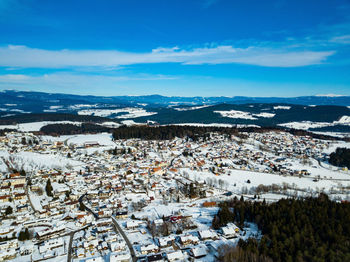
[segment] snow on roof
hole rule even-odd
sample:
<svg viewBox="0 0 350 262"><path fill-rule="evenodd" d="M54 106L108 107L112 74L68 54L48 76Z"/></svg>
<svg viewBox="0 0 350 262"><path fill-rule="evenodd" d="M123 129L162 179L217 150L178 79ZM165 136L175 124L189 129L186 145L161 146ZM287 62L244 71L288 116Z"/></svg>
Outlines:
<svg viewBox="0 0 350 262"><path fill-rule="evenodd" d="M201 239L215 238L217 236L215 232L208 230L203 230L198 232Z"/></svg>
<svg viewBox="0 0 350 262"><path fill-rule="evenodd" d="M126 245L127 244L123 241L119 241L121 242L114 241L116 242L112 242L110 245L112 251L116 250L120 250L124 248Z"/></svg>
<svg viewBox="0 0 350 262"><path fill-rule="evenodd" d="M124 253L119 252L118 253L114 253L110 255L110 262L127 261L129 261L131 257L129 253L122 252Z"/></svg>
<svg viewBox="0 0 350 262"><path fill-rule="evenodd" d="M138 227L139 223L133 220L130 220L126 222L126 226L127 228Z"/></svg>
<svg viewBox="0 0 350 262"><path fill-rule="evenodd" d="M101 257L94 257L96 258L91 258L86 260L86 262L104 262L104 259Z"/></svg>
<svg viewBox="0 0 350 262"><path fill-rule="evenodd" d="M160 246L165 246L169 243L168 242L175 240L176 239L172 236L166 236L168 237L163 237L158 239Z"/></svg>
<svg viewBox="0 0 350 262"><path fill-rule="evenodd" d="M157 219L153 221L154 223L160 225L158 224L163 224L163 219Z"/></svg>
<svg viewBox="0 0 350 262"><path fill-rule="evenodd" d="M233 228L229 227L223 227L222 230L224 235L231 235L235 234L235 230Z"/></svg>
<svg viewBox="0 0 350 262"><path fill-rule="evenodd" d="M189 235L184 235L186 236L181 236L181 242L185 242L189 241L194 242L198 242L199 240L197 236Z"/></svg>
<svg viewBox="0 0 350 262"><path fill-rule="evenodd" d="M168 260L171 260L184 259L184 255L181 250L179 250L171 253L167 253L167 256Z"/></svg>
<svg viewBox="0 0 350 262"><path fill-rule="evenodd" d="M237 226L233 224L230 224L224 227L222 227L222 231L224 235L232 235L236 234L236 230L239 228Z"/></svg>
<svg viewBox="0 0 350 262"><path fill-rule="evenodd" d="M141 246L141 252L148 251L157 250L158 248L159 247L154 244L148 244L150 245Z"/></svg>
<svg viewBox="0 0 350 262"><path fill-rule="evenodd" d="M191 249L191 251L194 257L198 257L205 256L207 253L207 249L205 245L203 244L201 244Z"/></svg>

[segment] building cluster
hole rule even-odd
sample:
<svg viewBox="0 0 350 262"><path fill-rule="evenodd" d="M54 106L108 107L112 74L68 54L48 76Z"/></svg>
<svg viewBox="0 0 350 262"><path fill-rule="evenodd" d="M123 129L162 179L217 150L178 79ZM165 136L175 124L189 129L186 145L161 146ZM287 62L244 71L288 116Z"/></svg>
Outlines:
<svg viewBox="0 0 350 262"><path fill-rule="evenodd" d="M28 133L18 133L12 132L0 137L0 161L1 165L0 182L0 261L25 257L25 261L42 261L60 257L67 257L75 261L186 261L206 257L210 261L215 261L220 245L229 243L234 244L241 238L247 237L255 232L229 224L215 231L211 226L211 222L218 209L217 203L223 199L227 199L227 191L199 179L195 181L183 175L182 169L212 173L213 177L223 175L229 175L232 170L246 170L279 175L308 175L307 171L293 167L289 159L301 161L311 158L322 160L325 156L324 149L329 146L329 142L310 138L294 136L286 132L246 133L244 139L216 134L212 134L209 140L205 139L195 142L185 138L179 138L169 141L146 141L138 139L115 141L115 145L107 147L98 141L85 140L81 143L67 143L65 139L41 137ZM61 165L46 163L39 165L34 163L46 161L40 158L49 155L68 161ZM21 153L34 157L30 164L20 158Z"/></svg>

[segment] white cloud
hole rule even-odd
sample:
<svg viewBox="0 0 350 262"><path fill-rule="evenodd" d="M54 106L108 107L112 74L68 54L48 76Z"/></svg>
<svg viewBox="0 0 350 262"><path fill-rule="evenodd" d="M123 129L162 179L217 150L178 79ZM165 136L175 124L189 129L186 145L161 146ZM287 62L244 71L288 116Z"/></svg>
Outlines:
<svg viewBox="0 0 350 262"><path fill-rule="evenodd" d="M112 67L135 64L164 63L199 64L223 64L234 63L245 64L269 67L296 67L320 64L324 62L327 58L335 53L335 51L294 51L279 49L254 47L242 48L235 48L232 46L223 46L200 48L196 48L189 50L181 49L177 47L171 48L160 48L154 49L150 52L140 53L123 52L114 50L50 50L31 48L24 46L18 46L11 45L4 47L0 47L0 66L5 67L34 68L58 68L81 67Z"/></svg>
<svg viewBox="0 0 350 262"><path fill-rule="evenodd" d="M346 95L334 94L318 94L314 96L323 97L342 97Z"/></svg>
<svg viewBox="0 0 350 262"><path fill-rule="evenodd" d="M350 44L350 35L344 35L340 36L336 36L330 39L330 43L331 42L342 44Z"/></svg>
<svg viewBox="0 0 350 262"><path fill-rule="evenodd" d="M129 83L132 81L137 81L141 82L146 81L173 80L179 78L175 77L162 75L150 75L122 76L96 75L79 74L59 73L55 73L51 74L47 74L35 76L19 74L12 74L0 75L0 88L3 89L35 89L39 88L44 90L48 88L55 89L66 89L67 91L71 91L75 89L84 90L92 90L100 88L125 88L125 82Z"/></svg>

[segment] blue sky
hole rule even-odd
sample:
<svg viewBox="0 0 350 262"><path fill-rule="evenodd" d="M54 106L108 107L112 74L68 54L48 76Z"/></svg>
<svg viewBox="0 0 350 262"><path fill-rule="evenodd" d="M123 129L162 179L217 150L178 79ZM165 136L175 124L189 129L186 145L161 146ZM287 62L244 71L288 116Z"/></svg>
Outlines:
<svg viewBox="0 0 350 262"><path fill-rule="evenodd" d="M291 1L283 0L247 0L243 1L227 0L146 0L111 1L105 0L51 0L0 0L0 90L9 89L81 94L108 95L135 95L154 94L186 96L293 96L324 94L350 95L350 1L340 0L295 0Z"/></svg>

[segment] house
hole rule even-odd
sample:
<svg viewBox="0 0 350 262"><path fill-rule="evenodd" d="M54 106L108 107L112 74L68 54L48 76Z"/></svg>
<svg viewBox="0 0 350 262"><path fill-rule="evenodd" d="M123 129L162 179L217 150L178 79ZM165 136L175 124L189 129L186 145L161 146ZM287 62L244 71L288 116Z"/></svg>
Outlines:
<svg viewBox="0 0 350 262"><path fill-rule="evenodd" d="M131 256L129 252L117 252L119 253L114 253L110 255L110 260L108 261L113 262L130 262L131 260Z"/></svg>
<svg viewBox="0 0 350 262"><path fill-rule="evenodd" d="M84 145L85 148L94 147L98 147L99 145L99 143L95 141L88 141L90 142L85 142Z"/></svg>
<svg viewBox="0 0 350 262"><path fill-rule="evenodd" d="M39 250L40 254L46 253L46 252L55 248L60 247L64 245L63 239L61 238L55 238L57 239L52 239L45 242L41 245L39 246Z"/></svg>
<svg viewBox="0 0 350 262"><path fill-rule="evenodd" d="M207 255L207 249L205 245L203 244L199 244L201 245L196 246L192 248L191 247L190 254L190 255L197 259L203 257Z"/></svg>
<svg viewBox="0 0 350 262"><path fill-rule="evenodd" d="M183 235L185 236L181 236L180 239L181 244L185 246L187 245L194 244L194 245L199 243L199 240L197 236L189 235Z"/></svg>
<svg viewBox="0 0 350 262"><path fill-rule="evenodd" d="M10 200L10 195L3 195L1 196L0 194L0 202L5 203L5 202L9 202Z"/></svg>
<svg viewBox="0 0 350 262"><path fill-rule="evenodd" d="M158 252L159 248L154 244L150 244L142 246L141 247L141 254L143 254L146 255L144 254L154 253Z"/></svg>
<svg viewBox="0 0 350 262"><path fill-rule="evenodd" d="M156 225L154 226L158 226L156 227L163 225L164 221L163 223L163 219L157 219L152 222Z"/></svg>
<svg viewBox="0 0 350 262"><path fill-rule="evenodd" d="M218 204L217 203L213 201L211 202L205 202L203 203L203 207L214 207Z"/></svg>
<svg viewBox="0 0 350 262"><path fill-rule="evenodd" d="M85 249L83 248L78 248L76 252L76 256L79 258L84 258L85 256Z"/></svg>
<svg viewBox="0 0 350 262"><path fill-rule="evenodd" d="M11 187L9 186L1 186L0 188L0 192L3 193L10 193L11 189Z"/></svg>
<svg viewBox="0 0 350 262"><path fill-rule="evenodd" d="M3 242L0 242L0 250L2 250L13 249L11 248L16 249L18 246L18 240L16 239L12 240L6 241ZM2 251L0 252L1 254L2 252Z"/></svg>
<svg viewBox="0 0 350 262"><path fill-rule="evenodd" d="M119 219L123 219L128 217L128 212L126 211L117 211L115 217Z"/></svg>
<svg viewBox="0 0 350 262"><path fill-rule="evenodd" d="M170 253L166 253L168 254L166 255L168 260L170 261L183 260L185 259L185 257L182 251L180 250Z"/></svg>
<svg viewBox="0 0 350 262"><path fill-rule="evenodd" d="M175 240L175 237L171 236L165 236L167 237L163 237L158 239L159 245L162 248L168 247L172 245L172 244Z"/></svg>
<svg viewBox="0 0 350 262"><path fill-rule="evenodd" d="M136 229L139 225L139 223L133 220L129 221L127 221L126 224L126 228L129 229Z"/></svg>
<svg viewBox="0 0 350 262"><path fill-rule="evenodd" d="M26 178L24 177L17 177L15 178L9 179L9 181L11 184L11 186L14 186L20 184L25 184L26 182Z"/></svg>
<svg viewBox="0 0 350 262"><path fill-rule="evenodd" d="M21 246L19 251L22 257L23 256L28 255L32 254L32 253L34 249L34 244L28 244Z"/></svg>
<svg viewBox="0 0 350 262"><path fill-rule="evenodd" d="M94 239L90 241L86 241L83 243L83 247L86 249L89 249L90 251L98 246L98 240L96 239Z"/></svg>
<svg viewBox="0 0 350 262"><path fill-rule="evenodd" d="M17 200L22 200L27 198L25 197L27 197L25 193L17 193L19 194L14 194L14 199Z"/></svg>
<svg viewBox="0 0 350 262"><path fill-rule="evenodd" d="M109 244L111 245L109 245L112 252L121 251L125 249L126 245L125 241L116 241L111 243Z"/></svg>
<svg viewBox="0 0 350 262"><path fill-rule="evenodd" d="M94 258L90 258L84 261L87 262L104 262L104 259L101 257L96 257Z"/></svg>
<svg viewBox="0 0 350 262"><path fill-rule="evenodd" d="M0 253L0 261L10 260L15 258L17 254L16 250L14 249L11 249L7 250L3 252Z"/></svg>
<svg viewBox="0 0 350 262"><path fill-rule="evenodd" d="M212 231L208 230L201 230L203 231L198 231L198 233L200 237L201 240L211 240L218 239L218 237L216 233Z"/></svg>
<svg viewBox="0 0 350 262"><path fill-rule="evenodd" d="M160 262L165 261L162 255L163 254L153 254L155 255L151 255L147 256L147 261L150 262L157 262L155 261L159 262L158 261Z"/></svg>
<svg viewBox="0 0 350 262"><path fill-rule="evenodd" d="M232 224L230 224L226 226L221 228L221 230L220 230L223 236L228 239L232 238L237 237L237 234L239 234L239 229L236 225Z"/></svg>

